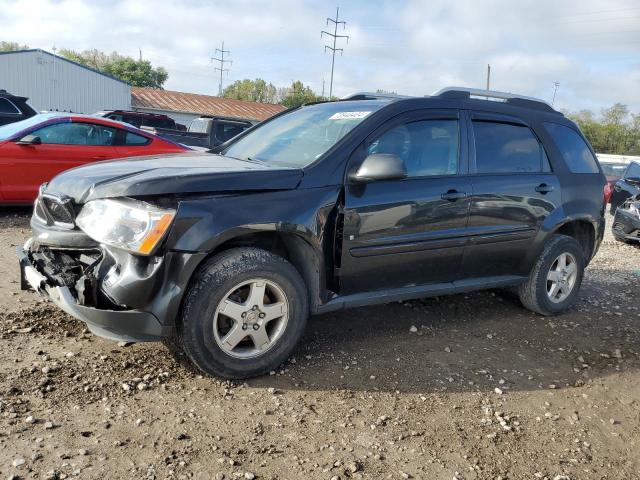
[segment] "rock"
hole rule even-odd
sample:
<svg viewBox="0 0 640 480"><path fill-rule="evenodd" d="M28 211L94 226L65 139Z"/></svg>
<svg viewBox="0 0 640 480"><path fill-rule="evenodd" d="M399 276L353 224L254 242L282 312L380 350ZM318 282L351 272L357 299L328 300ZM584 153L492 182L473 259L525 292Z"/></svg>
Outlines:
<svg viewBox="0 0 640 480"><path fill-rule="evenodd" d="M417 333L418 330L416 326L411 326L409 330L412 333Z"/></svg>
<svg viewBox="0 0 640 480"><path fill-rule="evenodd" d="M503 393L502 389L501 389L497 387L494 390L495 393L499 395L502 395Z"/></svg>
<svg viewBox="0 0 640 480"><path fill-rule="evenodd" d="M549 387L549 389L556 389L558 388L556 384L550 384Z"/></svg>
<svg viewBox="0 0 640 480"><path fill-rule="evenodd" d="M36 420L34 416L32 415L30 415L25 418L25 423L32 424L36 423Z"/></svg>
<svg viewBox="0 0 640 480"><path fill-rule="evenodd" d="M87 453L89 453L87 449L79 449L78 453L80 454L78 455L85 456L89 454Z"/></svg>
<svg viewBox="0 0 640 480"><path fill-rule="evenodd" d="M347 466L346 468L349 472L354 473L358 472L359 471L361 467L360 466L357 462L350 462Z"/></svg>
<svg viewBox="0 0 640 480"><path fill-rule="evenodd" d="M116 344L120 347L126 347L132 344L132 342L121 341Z"/></svg>
<svg viewBox="0 0 640 480"><path fill-rule="evenodd" d="M220 472L215 475L215 480L224 480L225 478L225 474Z"/></svg>
<svg viewBox="0 0 640 480"><path fill-rule="evenodd" d="M557 475L552 479L555 480L571 480L571 478L569 476L561 474L562 475Z"/></svg>
<svg viewBox="0 0 640 480"><path fill-rule="evenodd" d="M615 349L613 353L613 356L616 358L621 359L622 357L622 353L620 349Z"/></svg>
<svg viewBox="0 0 640 480"><path fill-rule="evenodd" d="M611 425L615 425L619 423L616 419L611 418L609 421Z"/></svg>
<svg viewBox="0 0 640 480"><path fill-rule="evenodd" d="M270 387L269 389L268 387L268 393L273 394L271 395L275 395L277 392L277 391L274 387Z"/></svg>
<svg viewBox="0 0 640 480"><path fill-rule="evenodd" d="M244 475L244 478L247 480L253 480L255 479L255 475L254 474L250 472L246 472Z"/></svg>
<svg viewBox="0 0 640 480"><path fill-rule="evenodd" d="M451 351L451 348L448 346L444 348L444 351L447 353L451 353L452 349Z"/></svg>
<svg viewBox="0 0 640 480"><path fill-rule="evenodd" d="M13 467L19 467L25 464L25 460L23 458L19 457L17 458L15 458L12 463Z"/></svg>
<svg viewBox="0 0 640 480"><path fill-rule="evenodd" d="M49 421L48 421L44 423L44 428L47 430L53 429L54 427L54 426L53 422Z"/></svg>

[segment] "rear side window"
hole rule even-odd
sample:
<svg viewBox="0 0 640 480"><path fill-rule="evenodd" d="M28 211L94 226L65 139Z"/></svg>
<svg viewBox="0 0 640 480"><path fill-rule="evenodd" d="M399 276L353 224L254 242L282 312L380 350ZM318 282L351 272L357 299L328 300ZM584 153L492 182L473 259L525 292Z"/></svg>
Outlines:
<svg viewBox="0 0 640 480"><path fill-rule="evenodd" d="M16 115L21 113L19 109L11 102L7 99L3 98L0 98L0 114L16 114Z"/></svg>
<svg viewBox="0 0 640 480"><path fill-rule="evenodd" d="M485 121L473 121L476 152L476 173L525 173L546 171L547 167L543 168L543 163L546 159L543 148L529 127L518 125Z"/></svg>
<svg viewBox="0 0 640 480"><path fill-rule="evenodd" d="M125 140L125 145L145 145L149 143L149 139L146 137L127 131L126 133Z"/></svg>
<svg viewBox="0 0 640 480"><path fill-rule="evenodd" d="M565 126L553 123L545 123L545 128L553 139L563 158L567 166L572 173L599 173L598 163L585 141L574 129Z"/></svg>
<svg viewBox="0 0 640 480"><path fill-rule="evenodd" d="M218 122L216 128L216 136L219 141L225 142L230 139L243 132L248 127L244 125L240 124Z"/></svg>

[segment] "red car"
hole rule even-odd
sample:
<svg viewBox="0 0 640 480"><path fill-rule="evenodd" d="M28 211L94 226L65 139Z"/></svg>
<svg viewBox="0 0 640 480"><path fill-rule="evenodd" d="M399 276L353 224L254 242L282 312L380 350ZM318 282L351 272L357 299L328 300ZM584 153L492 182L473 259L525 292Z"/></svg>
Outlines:
<svg viewBox="0 0 640 480"><path fill-rule="evenodd" d="M62 113L49 113L37 115L22 121L0 126L0 204L30 204L37 196L39 186L62 171L88 163L102 160L126 157L185 152L188 148L119 122L93 116Z"/></svg>

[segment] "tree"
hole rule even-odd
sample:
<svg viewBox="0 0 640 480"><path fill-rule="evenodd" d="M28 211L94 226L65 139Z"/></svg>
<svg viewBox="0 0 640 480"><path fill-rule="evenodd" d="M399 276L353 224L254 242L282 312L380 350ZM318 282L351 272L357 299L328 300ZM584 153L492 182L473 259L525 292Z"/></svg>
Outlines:
<svg viewBox="0 0 640 480"><path fill-rule="evenodd" d="M108 54L95 49L78 52L68 49L60 49L60 55L70 60L110 75L129 83L134 86L158 88L162 88L168 77L168 73L164 68L160 67L154 68L149 60L137 60L131 57L121 55L116 52Z"/></svg>
<svg viewBox="0 0 640 480"><path fill-rule="evenodd" d="M0 52L7 52L23 50L29 49L29 45L22 45L16 42L0 41Z"/></svg>
<svg viewBox="0 0 640 480"><path fill-rule="evenodd" d="M278 99L278 93L276 88L273 84L269 83L262 79L258 78L254 80L247 79L234 81L234 83L226 87L223 92L223 97L233 99L250 101L264 103L277 103Z"/></svg>
<svg viewBox="0 0 640 480"><path fill-rule="evenodd" d="M148 87L161 89L168 78L168 72L162 67L153 68L151 62L147 60L135 60L130 57L118 57L104 67L104 72L129 83L134 86L143 87Z"/></svg>
<svg viewBox="0 0 640 480"><path fill-rule="evenodd" d="M323 98L315 94L311 88L305 85L300 81L294 81L289 89L280 92L282 96L281 102L280 103L286 107L291 108L297 107L306 103L314 102L323 100Z"/></svg>
<svg viewBox="0 0 640 480"><path fill-rule="evenodd" d="M596 152L601 153L636 155L640 155L640 115L630 114L626 105L617 103L611 107L602 110L599 119L591 111L585 110L575 113L568 113L567 116L577 123L581 130Z"/></svg>

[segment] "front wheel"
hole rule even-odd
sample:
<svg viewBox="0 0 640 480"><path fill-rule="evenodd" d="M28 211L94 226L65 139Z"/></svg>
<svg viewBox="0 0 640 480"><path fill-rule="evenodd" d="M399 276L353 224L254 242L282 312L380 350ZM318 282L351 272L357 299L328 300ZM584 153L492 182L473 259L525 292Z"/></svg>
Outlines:
<svg viewBox="0 0 640 480"><path fill-rule="evenodd" d="M582 280L586 262L584 252L580 244L574 238L563 235L554 235L547 244L531 271L527 280L519 289L519 297L522 303L526 308L542 315L556 315L571 307L576 301Z"/></svg>
<svg viewBox="0 0 640 480"><path fill-rule="evenodd" d="M307 293L304 282L294 267L283 258L261 249L253 248L238 248L226 251L211 258L197 272L186 298L182 313L180 329L180 339L185 352L195 365L206 373L226 378L242 379L264 374L278 367L292 352L303 333L308 315Z"/></svg>

